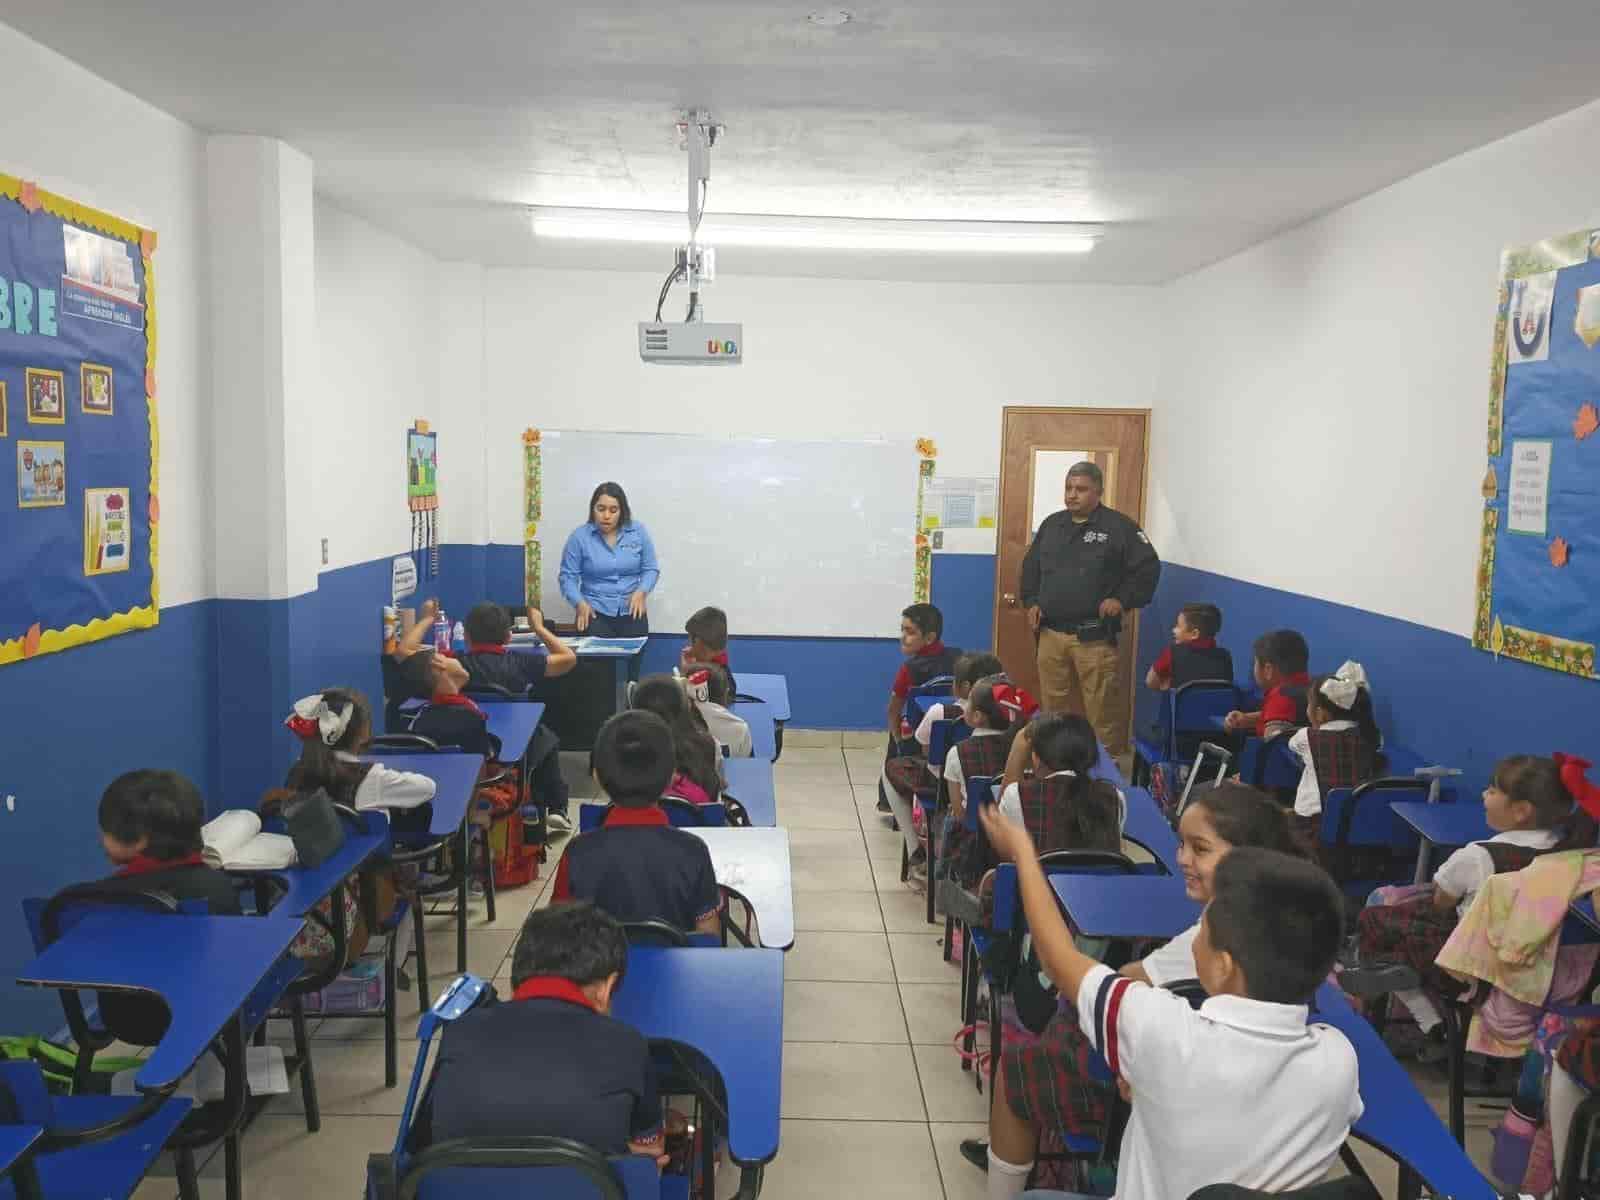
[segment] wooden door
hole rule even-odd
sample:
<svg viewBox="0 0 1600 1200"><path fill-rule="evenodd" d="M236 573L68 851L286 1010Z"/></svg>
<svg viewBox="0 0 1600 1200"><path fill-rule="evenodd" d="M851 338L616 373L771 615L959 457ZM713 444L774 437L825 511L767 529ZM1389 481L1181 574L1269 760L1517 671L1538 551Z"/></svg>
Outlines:
<svg viewBox="0 0 1600 1200"><path fill-rule="evenodd" d="M1062 508L1066 471L1074 462L1087 459L1101 468L1106 482L1101 502L1144 525L1149 410L1043 407L1006 407L1003 411L994 641L996 652L1014 679L1039 696L1034 639L1019 597L1022 560L1039 521ZM1139 614L1125 616L1120 644L1124 720L1130 721Z"/></svg>

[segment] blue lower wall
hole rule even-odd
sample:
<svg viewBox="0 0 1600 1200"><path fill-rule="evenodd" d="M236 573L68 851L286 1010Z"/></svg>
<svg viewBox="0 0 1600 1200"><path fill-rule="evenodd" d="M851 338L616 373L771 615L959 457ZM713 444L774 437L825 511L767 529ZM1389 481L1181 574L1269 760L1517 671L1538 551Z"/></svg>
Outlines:
<svg viewBox="0 0 1600 1200"><path fill-rule="evenodd" d="M1173 564L1165 564L1157 594L1141 625L1140 673L1164 644L1181 604L1205 600L1220 606L1225 621L1221 641L1232 650L1238 676L1248 677L1251 643L1260 633L1277 628L1295 628L1308 638L1313 673L1333 671L1348 657L1362 662L1371 678L1378 720L1387 737L1438 763L1463 769L1462 786L1474 792L1486 784L1496 760L1510 753L1548 754L1559 749L1591 758L1600 757L1600 693L1596 683L1477 651L1464 637L1363 610ZM1153 713L1149 690L1141 688L1143 714Z"/></svg>

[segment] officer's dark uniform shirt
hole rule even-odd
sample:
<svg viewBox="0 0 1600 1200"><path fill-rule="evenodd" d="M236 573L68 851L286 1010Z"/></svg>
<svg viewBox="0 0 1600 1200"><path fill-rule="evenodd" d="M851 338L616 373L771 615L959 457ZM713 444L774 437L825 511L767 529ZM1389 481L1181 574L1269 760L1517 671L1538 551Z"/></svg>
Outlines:
<svg viewBox="0 0 1600 1200"><path fill-rule="evenodd" d="M1025 607L1040 606L1042 626L1071 633L1078 624L1098 620L1101 601L1115 597L1127 611L1146 606L1153 596L1160 575L1160 559L1137 523L1102 504L1080 525L1064 509L1046 518L1033 538L1022 564L1021 597Z"/></svg>

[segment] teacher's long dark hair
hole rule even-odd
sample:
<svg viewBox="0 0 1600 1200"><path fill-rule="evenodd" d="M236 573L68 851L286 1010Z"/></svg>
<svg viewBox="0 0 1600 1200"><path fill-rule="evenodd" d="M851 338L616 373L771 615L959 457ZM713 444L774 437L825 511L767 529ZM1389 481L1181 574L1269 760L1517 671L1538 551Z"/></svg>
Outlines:
<svg viewBox="0 0 1600 1200"><path fill-rule="evenodd" d="M587 519L593 524L595 506L602 496L607 496L615 500L620 508L617 529L625 528L631 521L631 511L626 494L620 484L613 481L606 481L597 486L592 494Z"/></svg>

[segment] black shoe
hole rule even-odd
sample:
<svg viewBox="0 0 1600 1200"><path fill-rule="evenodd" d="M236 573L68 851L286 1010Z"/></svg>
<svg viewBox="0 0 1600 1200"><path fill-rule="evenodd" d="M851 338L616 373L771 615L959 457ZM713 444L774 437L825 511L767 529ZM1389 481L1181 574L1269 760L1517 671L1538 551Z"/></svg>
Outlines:
<svg viewBox="0 0 1600 1200"><path fill-rule="evenodd" d="M989 1145L987 1141L979 1139L966 1139L960 1143L960 1153L970 1163L987 1174L988 1168L988 1159Z"/></svg>
<svg viewBox="0 0 1600 1200"><path fill-rule="evenodd" d="M881 813L890 813L892 809L887 799L880 793L877 803L877 811Z"/></svg>
<svg viewBox="0 0 1600 1200"><path fill-rule="evenodd" d="M1416 1062L1426 1065L1436 1064L1445 1061L1449 1053L1449 1048L1444 1024L1440 1023L1429 1029L1422 1037L1413 1055Z"/></svg>
<svg viewBox="0 0 1600 1200"><path fill-rule="evenodd" d="M1339 988L1350 995L1365 998L1387 995L1402 990L1414 990L1421 987L1420 975L1411 967L1401 964L1377 964L1350 968L1338 973Z"/></svg>
<svg viewBox="0 0 1600 1200"><path fill-rule="evenodd" d="M927 864L927 853L926 848L920 846L909 856L908 865L912 867Z"/></svg>

